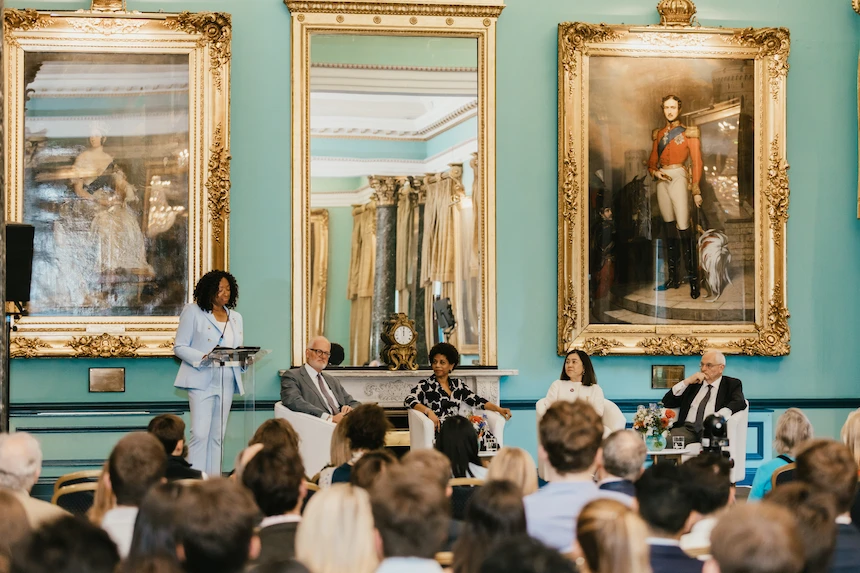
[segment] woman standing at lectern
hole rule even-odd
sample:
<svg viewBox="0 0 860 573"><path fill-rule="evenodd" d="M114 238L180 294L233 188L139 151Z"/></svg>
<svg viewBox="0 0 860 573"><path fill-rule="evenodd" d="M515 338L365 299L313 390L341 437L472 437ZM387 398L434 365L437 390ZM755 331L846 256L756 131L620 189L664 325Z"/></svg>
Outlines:
<svg viewBox="0 0 860 573"><path fill-rule="evenodd" d="M214 269L201 277L193 291L194 303L186 305L181 314L175 339L174 354L182 360L174 386L188 390L191 420L191 437L189 441L189 461L194 468L213 476L221 476L221 448L234 393L243 393L240 367L220 367L211 363L201 364L215 347L241 347L243 342L243 324L241 315L234 310L238 297L238 284L230 273Z"/></svg>

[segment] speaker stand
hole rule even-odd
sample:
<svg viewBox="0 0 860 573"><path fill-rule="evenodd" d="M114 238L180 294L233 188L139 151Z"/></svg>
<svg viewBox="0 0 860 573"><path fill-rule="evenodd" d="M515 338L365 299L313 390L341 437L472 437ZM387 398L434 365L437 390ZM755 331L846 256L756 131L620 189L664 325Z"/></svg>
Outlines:
<svg viewBox="0 0 860 573"><path fill-rule="evenodd" d="M0 380L0 431L9 432L10 387L11 381L11 333L17 331L16 321L20 319L23 313L23 303L15 301L13 303L18 310L12 313L6 312L5 317L5 380Z"/></svg>

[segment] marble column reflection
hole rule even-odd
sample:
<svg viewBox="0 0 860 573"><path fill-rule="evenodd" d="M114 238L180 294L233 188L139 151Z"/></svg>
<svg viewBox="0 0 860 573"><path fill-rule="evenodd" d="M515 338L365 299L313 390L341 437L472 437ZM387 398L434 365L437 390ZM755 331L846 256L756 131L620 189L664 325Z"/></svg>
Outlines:
<svg viewBox="0 0 860 573"><path fill-rule="evenodd" d="M420 279L422 260L422 248L424 236L424 216L426 200L426 189L423 178L414 177L412 187L417 193L416 205L417 247L415 270L413 279L415 287L410 306L410 318L415 319L415 328L417 332L417 351L416 362L420 365L429 365L428 348L426 336L425 288Z"/></svg>
<svg viewBox="0 0 860 573"><path fill-rule="evenodd" d="M397 220L396 203L398 180L393 176L372 176L369 183L374 191L373 196L377 204L376 215L376 250L373 300L371 317L370 360L379 359L382 345L380 336L383 328L389 317L395 310L396 246L396 228Z"/></svg>

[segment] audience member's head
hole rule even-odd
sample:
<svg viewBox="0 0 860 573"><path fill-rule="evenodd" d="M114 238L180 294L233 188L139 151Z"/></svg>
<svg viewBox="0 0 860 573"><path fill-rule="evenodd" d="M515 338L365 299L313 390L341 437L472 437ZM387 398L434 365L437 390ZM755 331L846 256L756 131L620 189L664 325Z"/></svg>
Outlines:
<svg viewBox="0 0 860 573"><path fill-rule="evenodd" d="M248 573L311 573L309 569L299 561L294 559L283 561L270 561L256 566L248 570Z"/></svg>
<svg viewBox="0 0 860 573"><path fill-rule="evenodd" d="M259 540L254 534L254 528L258 521L259 513L250 492L232 480L215 478L185 486L177 509L178 521L177 525L178 541L177 551L186 573L237 573L242 571L249 558L254 559L259 553Z"/></svg>
<svg viewBox="0 0 860 573"><path fill-rule="evenodd" d="M860 408L850 413L846 421L841 430L841 440L852 452L856 463L860 468Z"/></svg>
<svg viewBox="0 0 860 573"><path fill-rule="evenodd" d="M342 345L332 342L331 345L330 355L328 364L331 366L337 366L341 365L345 358L345 350Z"/></svg>
<svg viewBox="0 0 860 573"><path fill-rule="evenodd" d="M598 499L587 504L580 513L577 520L577 544L589 568L592 573L650 573L649 551L646 540L648 534L646 525L634 511L618 501L610 499Z"/></svg>
<svg viewBox="0 0 860 573"><path fill-rule="evenodd" d="M139 559L125 561L121 564L120 569L121 573L184 573L175 556L171 558L162 556L150 557L146 557Z"/></svg>
<svg viewBox="0 0 860 573"><path fill-rule="evenodd" d="M116 505L116 499L110 486L109 471L109 462L105 461L101 470L94 495L93 504L87 512L87 518L93 523L100 526L103 518L106 513Z"/></svg>
<svg viewBox="0 0 860 573"><path fill-rule="evenodd" d="M368 404L358 406L346 416L346 435L352 451L366 451L382 449L384 445L386 432L391 429L391 425L386 416L384 409L376 404Z"/></svg>
<svg viewBox="0 0 860 573"><path fill-rule="evenodd" d="M804 573L827 573L830 569L830 564L836 544L837 530L835 521L836 513L833 497L825 493L815 492L810 485L799 481L779 485L765 496L765 501L786 508L794 516L803 545L805 560Z"/></svg>
<svg viewBox="0 0 860 573"><path fill-rule="evenodd" d="M372 573L378 565L374 524L369 495L365 490L348 484L335 484L314 494L309 500L296 534L296 558L304 564L314 573Z"/></svg>
<svg viewBox="0 0 860 573"><path fill-rule="evenodd" d="M297 453L290 448L280 447L265 447L248 461L242 472L242 483L253 495L257 505L264 515L269 516L281 515L299 510L301 500L305 497L307 490L303 464Z"/></svg>
<svg viewBox="0 0 860 573"><path fill-rule="evenodd" d="M39 444L33 436L25 432L16 432L11 434L5 433L0 434L0 487L16 491L23 491L29 493L41 473L42 453Z"/></svg>
<svg viewBox="0 0 860 573"><path fill-rule="evenodd" d="M804 563L803 548L794 519L787 510L769 503L739 504L728 510L721 518L711 534L711 558L705 565L702 573L801 573Z"/></svg>
<svg viewBox="0 0 860 573"><path fill-rule="evenodd" d="M636 495L640 514L655 536L673 538L678 538L688 530L688 522L693 508L691 496L680 467L664 463L653 465L644 471L642 475L635 483Z"/></svg>
<svg viewBox="0 0 860 573"><path fill-rule="evenodd" d="M337 424L332 435L330 446L330 466L337 467L347 463L352 459L352 452L347 434L348 422L347 420L348 416L344 416Z"/></svg>
<svg viewBox="0 0 860 573"><path fill-rule="evenodd" d="M451 493L449 483L452 474L451 463L447 456L435 449L421 449L417 450L412 450L405 455L402 460L402 465L412 472L420 475L446 492L446 496L450 496Z"/></svg>
<svg viewBox="0 0 860 573"><path fill-rule="evenodd" d="M125 506L139 506L144 496L151 487L165 478L167 461L161 442L151 434L143 432L133 432L123 437L113 449L108 461L110 484L118 505Z"/></svg>
<svg viewBox="0 0 860 573"><path fill-rule="evenodd" d="M467 504L463 529L454 547L453 573L478 573L487 553L495 542L506 537L526 534L526 521L520 486L508 481L489 481L473 494Z"/></svg>
<svg viewBox="0 0 860 573"><path fill-rule="evenodd" d="M259 453L265 446L261 443L255 443L244 448L237 454L234 466L235 470L229 479L232 479L238 483L242 483L243 474L245 467L251 459Z"/></svg>
<svg viewBox="0 0 860 573"><path fill-rule="evenodd" d="M12 573L113 573L120 559L116 546L105 531L83 519L71 517L64 517L43 525L18 545L13 553L11 568Z"/></svg>
<svg viewBox="0 0 860 573"><path fill-rule="evenodd" d="M489 552L480 569L480 573L576 573L577 569L572 561L534 538L524 535L507 539L494 546Z"/></svg>
<svg viewBox="0 0 860 573"><path fill-rule="evenodd" d="M857 466L851 451L847 446L834 440L828 440L820 439L811 441L804 445L798 453L796 461L796 475L797 479L811 485L814 490L828 493L834 496L837 513L842 514L848 512L854 500L856 492L858 477Z"/></svg>
<svg viewBox="0 0 860 573"><path fill-rule="evenodd" d="M554 471L560 475L588 472L593 469L596 455L601 445L603 434L603 425L601 417L586 401L565 402L559 401L550 406L539 422L539 455L544 456Z"/></svg>
<svg viewBox="0 0 860 573"><path fill-rule="evenodd" d="M523 496L533 493L538 490L537 471L534 461L528 452L520 448L505 446L499 450L490 463L487 474L487 480L510 480L519 486Z"/></svg>
<svg viewBox="0 0 860 573"><path fill-rule="evenodd" d="M438 487L432 487L433 482L426 477L410 470L410 465L392 468L378 479L371 492L371 497L374 521L382 541L383 555L387 557L415 557L432 559L443 543L448 533L450 505L444 491Z"/></svg>
<svg viewBox="0 0 860 573"><path fill-rule="evenodd" d="M299 452L299 447L300 437L294 428L287 420L280 418L273 418L265 421L259 426L248 443L249 446L256 444L261 444L267 447L290 447L292 451Z"/></svg>
<svg viewBox="0 0 860 573"><path fill-rule="evenodd" d="M469 467L469 462L479 466L481 462L478 453L478 436L472 423L463 416L449 416L441 425L435 444L436 449L446 455L451 463L453 477L457 478L474 477Z"/></svg>
<svg viewBox="0 0 860 573"><path fill-rule="evenodd" d="M686 478L687 487L692 500L692 510L703 516L708 516L727 506L730 502L732 490L731 475L731 462L726 458L716 453L704 453L690 459L681 466L682 473Z"/></svg>
<svg viewBox="0 0 860 573"><path fill-rule="evenodd" d="M602 443L602 478L613 476L635 482L641 474L647 453L647 449L641 436L633 430L618 430L606 437Z"/></svg>
<svg viewBox="0 0 860 573"><path fill-rule="evenodd" d="M140 504L138 513L135 522L132 540L126 565L134 564L135 569L138 563L152 557L160 557L178 563L176 556L178 509L180 505L180 499L187 487L175 482L156 484L148 491Z"/></svg>
<svg viewBox="0 0 860 573"><path fill-rule="evenodd" d="M0 489L0 571L8 573L12 547L27 536L30 532L30 525L23 505L11 491Z"/></svg>
<svg viewBox="0 0 860 573"><path fill-rule="evenodd" d="M354 465L350 477L350 483L355 486L368 490L372 487L378 477L387 471L391 466L399 463L396 457L388 450L381 449L368 452L361 457Z"/></svg>
<svg viewBox="0 0 860 573"><path fill-rule="evenodd" d="M168 456L176 455L180 455L185 441L185 423L179 416L172 414L163 414L155 417L150 421L147 430L149 433L154 435L162 444Z"/></svg>
<svg viewBox="0 0 860 573"><path fill-rule="evenodd" d="M779 417L777 421L773 443L774 450L779 454L785 454L794 455L796 451L797 446L804 442L812 439L814 435L812 424L804 413L799 408L789 408Z"/></svg>

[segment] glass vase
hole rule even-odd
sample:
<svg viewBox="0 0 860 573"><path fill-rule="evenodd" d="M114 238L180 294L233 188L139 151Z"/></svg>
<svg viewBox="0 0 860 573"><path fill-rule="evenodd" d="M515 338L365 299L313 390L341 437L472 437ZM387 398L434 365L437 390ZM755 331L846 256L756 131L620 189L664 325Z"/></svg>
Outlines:
<svg viewBox="0 0 860 573"><path fill-rule="evenodd" d="M656 435L646 436L645 440L646 446L649 451L660 451L664 450L667 444L667 440L665 434L654 434Z"/></svg>

